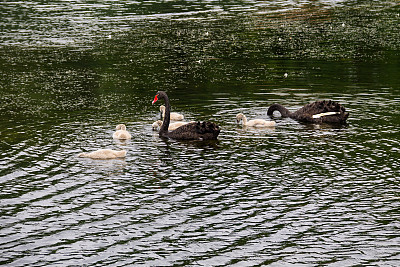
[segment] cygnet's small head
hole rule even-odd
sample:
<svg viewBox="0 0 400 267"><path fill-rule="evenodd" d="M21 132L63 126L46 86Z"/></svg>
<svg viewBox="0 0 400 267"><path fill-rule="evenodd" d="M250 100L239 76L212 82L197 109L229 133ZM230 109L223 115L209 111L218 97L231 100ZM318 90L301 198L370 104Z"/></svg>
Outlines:
<svg viewBox="0 0 400 267"><path fill-rule="evenodd" d="M162 122L161 120L156 120L158 121L155 121L152 125L153 130L155 130L159 128L160 126L161 128Z"/></svg>
<svg viewBox="0 0 400 267"><path fill-rule="evenodd" d="M120 124L116 126L116 130L126 130L126 126L124 124Z"/></svg>
<svg viewBox="0 0 400 267"><path fill-rule="evenodd" d="M237 124L238 123L243 119L244 115L245 114L239 113L236 115Z"/></svg>

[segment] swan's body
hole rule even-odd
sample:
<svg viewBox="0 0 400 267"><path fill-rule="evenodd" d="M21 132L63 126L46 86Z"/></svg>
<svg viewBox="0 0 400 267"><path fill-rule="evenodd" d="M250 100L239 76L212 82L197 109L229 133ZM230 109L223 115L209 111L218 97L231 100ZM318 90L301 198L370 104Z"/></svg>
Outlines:
<svg viewBox="0 0 400 267"><path fill-rule="evenodd" d="M243 126L256 127L272 127L276 125L275 121L268 121L261 119L255 119L247 121L247 119L245 115L241 113L238 113L236 117L237 122L243 121Z"/></svg>
<svg viewBox="0 0 400 267"><path fill-rule="evenodd" d="M152 103L153 104L159 99L164 99L165 103L165 114L163 122L159 132L159 136L165 138L170 138L180 140L209 140L216 139L220 132L219 126L212 122L207 121L203 122L191 122L181 126L173 131L169 131L168 128L170 124L170 106L169 99L166 93L162 91L158 91Z"/></svg>
<svg viewBox="0 0 400 267"><path fill-rule="evenodd" d="M282 117L289 117L302 122L313 123L345 123L349 115L346 111L344 107L338 103L330 100L325 100L323 101L317 101L306 105L295 112L291 112L280 104L274 104L270 106L267 112L268 115L272 116L274 111L279 111Z"/></svg>
<svg viewBox="0 0 400 267"><path fill-rule="evenodd" d="M113 133L113 138L116 139L122 139L126 140L127 139L131 139L131 137L130 133L126 130L126 126L124 124L120 124L116 126L116 129L117 131Z"/></svg>
<svg viewBox="0 0 400 267"><path fill-rule="evenodd" d="M81 153L77 156L79 157L83 157L95 159L110 159L121 158L125 157L127 152L126 150L122 150L118 151L109 149L101 149L96 151L88 153Z"/></svg>
<svg viewBox="0 0 400 267"><path fill-rule="evenodd" d="M184 116L178 113L172 112L170 114L170 120L175 121L180 121L184 120ZM165 113L166 107L163 105L160 106L160 111L162 115L162 119L163 118L165 117Z"/></svg>
<svg viewBox="0 0 400 267"><path fill-rule="evenodd" d="M169 132L170 131L174 130L182 126L183 125L190 123L188 122L173 122L175 123L170 123L169 127L168 128ZM153 131L154 130L156 130L162 126L163 122L160 120L158 120L152 124ZM190 121L193 122L195 121Z"/></svg>

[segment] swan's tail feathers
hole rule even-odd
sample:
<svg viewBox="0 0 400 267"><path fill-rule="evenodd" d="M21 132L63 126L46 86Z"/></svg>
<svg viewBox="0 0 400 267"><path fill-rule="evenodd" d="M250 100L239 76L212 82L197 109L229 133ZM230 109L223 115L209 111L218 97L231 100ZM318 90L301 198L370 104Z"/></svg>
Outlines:
<svg viewBox="0 0 400 267"><path fill-rule="evenodd" d="M345 108L337 102L330 100L326 100L322 101L318 101L314 103L319 106L316 109L321 111L321 113L326 112L345 112Z"/></svg>
<svg viewBox="0 0 400 267"><path fill-rule="evenodd" d="M290 111L281 105L279 104L273 104L268 108L267 115L272 116L274 112L275 111L279 111L282 117L289 117L290 115Z"/></svg>
<svg viewBox="0 0 400 267"><path fill-rule="evenodd" d="M208 121L203 121L205 122L197 122L196 125L196 130L198 134L204 135L203 139L216 139L220 132L220 129L218 125L212 122Z"/></svg>
<svg viewBox="0 0 400 267"><path fill-rule="evenodd" d="M216 140L220 132L220 129L218 125L212 122L207 121L205 122L193 122L183 125L172 131L168 132L167 137L180 140Z"/></svg>
<svg viewBox="0 0 400 267"><path fill-rule="evenodd" d="M127 151L125 150L122 150L115 152L117 158L118 157L122 158L126 157Z"/></svg>
<svg viewBox="0 0 400 267"><path fill-rule="evenodd" d="M197 128L199 133L204 133L217 131L219 130L219 126L212 122L208 121L203 121L205 122L197 122Z"/></svg>
<svg viewBox="0 0 400 267"><path fill-rule="evenodd" d="M313 119L322 120L322 122L326 122L345 123L349 115L344 106L341 105L337 102L330 100L325 100L323 101L315 102L316 106L319 106L315 108L314 109L311 105L309 110L315 110L314 114L312 116Z"/></svg>

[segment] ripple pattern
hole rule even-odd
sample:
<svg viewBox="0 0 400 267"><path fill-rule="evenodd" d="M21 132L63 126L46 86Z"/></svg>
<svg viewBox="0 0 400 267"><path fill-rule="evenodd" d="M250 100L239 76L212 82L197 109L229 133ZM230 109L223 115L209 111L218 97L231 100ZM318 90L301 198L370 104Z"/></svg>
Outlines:
<svg viewBox="0 0 400 267"><path fill-rule="evenodd" d="M398 2L393 1L289 1L208 1L90 1L64 1L59 3L9 2L0 4L0 62L0 238L0 264L8 266L209 266L400 266L399 204L400 149L399 126L400 106ZM244 129L235 123L235 115L241 111L250 118L271 119L265 113L271 103L280 103L293 110L318 99L332 99L345 105L350 114L348 126L304 125L290 119L277 117L274 129ZM212 120L218 122L222 130L218 142L191 142L163 141L151 129L151 123L159 117L158 108L150 104L156 90L167 90L175 111L182 112L188 120ZM77 158L78 153L102 148L127 149L126 159L100 160ZM125 123L133 138L126 142L112 140L112 133L118 123Z"/></svg>
<svg viewBox="0 0 400 267"><path fill-rule="evenodd" d="M110 140L111 130L92 122L83 130L74 124L68 123L56 127L6 149L8 157L2 158L1 177L1 263L15 266L60 264L65 265L148 265L152 266L181 264L206 266L223 265L277 265L300 264L324 265L381 264L395 266L399 259L398 210L399 199L397 179L399 175L398 152L398 140L382 138L380 143L377 135L370 135L374 128L360 129L357 120L344 128L309 128L284 118L275 131L249 130L241 133L223 114L216 117L225 126L219 142L209 144L164 142L150 134L150 125L143 130L141 122L129 127L138 136L126 144ZM75 158L76 154L99 143L114 148L124 148L129 150L126 160L99 161ZM95 141L90 140L91 136L101 136ZM46 134L55 137L45 141ZM386 127L387 133L392 131L391 127Z"/></svg>

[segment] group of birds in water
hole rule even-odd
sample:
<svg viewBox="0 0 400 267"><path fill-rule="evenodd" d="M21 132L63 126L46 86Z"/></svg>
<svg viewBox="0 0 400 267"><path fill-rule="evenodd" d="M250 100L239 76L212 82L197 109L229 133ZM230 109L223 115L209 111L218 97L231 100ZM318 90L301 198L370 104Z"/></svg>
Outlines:
<svg viewBox="0 0 400 267"><path fill-rule="evenodd" d="M168 96L164 91L159 91L155 96L152 105L159 100L164 100L165 105L159 106L162 113L163 121L159 120L153 123L153 129L159 129L159 138L169 138L179 140L216 140L220 132L220 128L216 123L209 121L197 121L183 122L184 116L177 113L171 113L171 108ZM279 104L273 104L268 108L267 115L272 116L275 111L279 111L282 117L289 117L298 121L308 123L333 123L344 124L349 116L344 107L338 103L330 100L323 100L314 102L306 105L294 112L291 112L286 108ZM96 159L107 159L122 158L126 156L126 150L121 150L101 149L96 151L88 153L80 153L78 157L86 157ZM275 121L270 121L259 119L248 120L244 114L238 113L236 117L238 123L242 120L243 126L256 127L272 127L276 125ZM124 124L120 124L115 127L117 131L113 133L113 138L125 140L132 139ZM171 120L178 122L170 123Z"/></svg>

